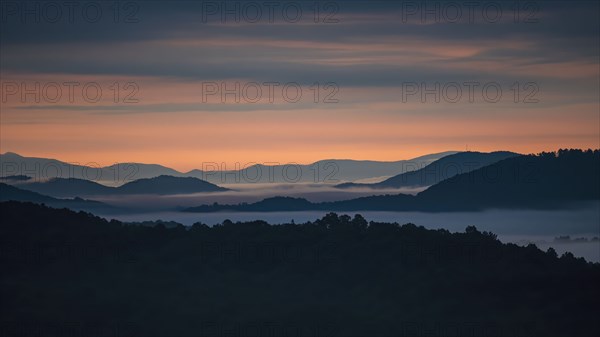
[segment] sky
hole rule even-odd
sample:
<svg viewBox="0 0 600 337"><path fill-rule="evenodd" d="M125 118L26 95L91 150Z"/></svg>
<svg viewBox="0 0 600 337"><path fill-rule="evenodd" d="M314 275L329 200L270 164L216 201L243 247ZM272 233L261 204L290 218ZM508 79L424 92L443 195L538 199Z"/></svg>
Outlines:
<svg viewBox="0 0 600 337"><path fill-rule="evenodd" d="M201 167L204 162L222 162L232 169L236 163L309 163L326 158L394 161L447 150L510 151L530 153L568 148L600 148L600 9L597 1L532 1L528 2L480 1L463 2L431 1L236 1L88 1L77 3L49 1L2 1L0 7L0 151L81 163L91 162L108 165L118 162L158 163L183 171Z"/></svg>

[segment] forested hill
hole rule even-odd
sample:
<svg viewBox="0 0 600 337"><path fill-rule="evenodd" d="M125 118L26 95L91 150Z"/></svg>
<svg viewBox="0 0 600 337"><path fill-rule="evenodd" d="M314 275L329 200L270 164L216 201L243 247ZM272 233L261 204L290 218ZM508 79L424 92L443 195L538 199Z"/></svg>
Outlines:
<svg viewBox="0 0 600 337"><path fill-rule="evenodd" d="M313 222L272 226L262 221L234 223L228 220L212 228L197 222L193 227L133 226L63 209L54 209L29 203L3 202L0 206L0 234L3 244L0 290L3 331L10 335L17 330L43 329L46 336L64 336L65 329L56 329L57 322L76 322L79 335L98 335L99 331L115 331L128 336L217 336L224 330L238 329L243 336L307 336L340 336L423 336L422 329L435 329L438 336L472 336L492 332L496 336L598 336L600 265L588 263L569 254L558 257L554 251L543 252L533 245L523 247L499 242L494 235L469 227L462 233L451 233L445 230L430 230L411 224L369 222L359 215L353 217L331 213Z"/></svg>
<svg viewBox="0 0 600 337"><path fill-rule="evenodd" d="M347 183L336 185L339 188L364 187L379 189L429 186L462 173L466 173L471 171L494 163L507 158L518 156L520 154L504 151L499 151L490 153L472 152L462 152L446 156L439 159L422 168L412 171L399 174L377 183L367 184Z"/></svg>
<svg viewBox="0 0 600 337"><path fill-rule="evenodd" d="M600 151L562 150L555 153L542 153L538 155L521 156L510 158L468 173L462 174L439 183L422 192L418 196L422 204L443 204L448 209L458 208L462 205L472 205L476 208L510 208L515 207L548 208L556 207L563 203L594 200L600 200Z"/></svg>

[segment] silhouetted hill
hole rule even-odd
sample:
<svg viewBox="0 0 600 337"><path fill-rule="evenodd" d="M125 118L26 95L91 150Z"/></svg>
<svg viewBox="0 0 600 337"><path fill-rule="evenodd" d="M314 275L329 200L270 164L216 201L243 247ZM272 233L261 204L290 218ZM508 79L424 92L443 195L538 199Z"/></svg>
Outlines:
<svg viewBox="0 0 600 337"><path fill-rule="evenodd" d="M489 153L473 152L461 152L443 157L424 167L410 172L402 173L378 183L368 184L362 184L348 183L336 185L339 188L364 187L378 189L393 188L430 186L459 174L466 173L510 157L519 156L516 153L503 151Z"/></svg>
<svg viewBox="0 0 600 337"><path fill-rule="evenodd" d="M311 203L302 198L284 197L275 197L271 198L268 198L253 204L253 210L262 211L275 208L280 210L293 211L305 209L307 206L311 205Z"/></svg>
<svg viewBox="0 0 600 337"><path fill-rule="evenodd" d="M4 176L0 177L1 182L2 181L19 182L31 180L31 177L24 175L13 175L11 176Z"/></svg>
<svg viewBox="0 0 600 337"><path fill-rule="evenodd" d="M46 202L51 202L58 201L58 199L48 196L43 195L36 192L20 189L10 185L2 183L0 183L0 200L5 201L11 200L18 201L26 201L39 203Z"/></svg>
<svg viewBox="0 0 600 337"><path fill-rule="evenodd" d="M420 206L415 196L402 194L395 195L385 195L364 197L341 201L314 203L303 198L283 197L278 197L268 198L258 202L252 203L244 203L232 205L214 203L211 205L204 205L187 208L181 211L188 212L195 212L204 213L224 211L247 212L269 212L302 211L318 210L325 211L367 211L371 210L384 211L418 210Z"/></svg>
<svg viewBox="0 0 600 337"><path fill-rule="evenodd" d="M21 189L4 183L0 183L0 201L16 201L38 203L42 203L55 208L63 208L63 207L76 210L100 211L113 210L114 207L97 201L81 199L82 198L64 199L59 199L44 195L39 193Z"/></svg>
<svg viewBox="0 0 600 337"><path fill-rule="evenodd" d="M407 160L394 161L390 162L337 159L322 160L308 165L286 164L263 164L247 165L241 162L239 168L233 167L226 168L217 163L205 163L201 169L195 169L188 172L180 172L164 166L155 164L129 163L121 163L100 168L96 163L68 163L53 159L20 156L15 153L8 152L0 155L0 176L16 175L25 173L23 168L27 168L26 173L34 175L37 180L55 178L71 178L98 181L106 185L115 186L138 179L154 178L163 175L179 177L194 177L214 184L235 183L289 183L304 182L317 183L321 182L332 183L340 181L353 181L363 179L378 179L391 176L417 167L421 167L445 156L456 153L456 151L449 151L422 156Z"/></svg>
<svg viewBox="0 0 600 337"><path fill-rule="evenodd" d="M364 197L345 201L318 204L318 209L331 210L446 211L475 211L496 208L514 208L547 209L570 207L579 203L594 200L600 200L600 151L561 150L556 153L543 153L539 155L532 155L512 157L467 173L458 175L434 185L414 196L404 195L391 195Z"/></svg>
<svg viewBox="0 0 600 337"><path fill-rule="evenodd" d="M600 151L561 150L556 153L543 153L539 155L514 156L475 170L452 177L432 186L415 196L400 194L363 197L349 200L318 203L311 203L304 199L288 199L284 205L272 202L234 205L223 205L215 204L189 208L184 211L191 212L211 212L224 210L247 211L323 210L328 211L473 211L494 208L522 208L545 209L560 207L568 207L575 203L593 200L600 200Z"/></svg>
<svg viewBox="0 0 600 337"><path fill-rule="evenodd" d="M387 162L379 161L340 159L331 159L321 160L307 165L299 164L273 164L269 165L257 164L233 170L225 170L208 162L204 170L193 170L185 174L218 184L227 183L333 183L341 181L371 180L372 179L379 180L383 177L387 177L418 167L424 166L442 157L456 153L456 151L448 151L418 157L413 159Z"/></svg>
<svg viewBox="0 0 600 337"><path fill-rule="evenodd" d="M211 228L198 222L191 227L129 226L114 220L110 221L87 214L16 202L2 202L0 206L0 235L2 242L0 285L2 326L5 336L23 335L23 331L35 331L29 335L60 336L70 335L177 336L436 336L598 336L600 264L590 264L567 253L559 258L554 250L541 251L534 245L523 247L498 241L495 235L469 226L461 233L427 229L411 224L369 222L359 215L353 217L331 213L313 222L272 226L263 221L236 223L227 220ZM73 322L86 333L70 334Z"/></svg>
<svg viewBox="0 0 600 337"><path fill-rule="evenodd" d="M203 205L184 209L183 212L205 212L228 211L253 212L289 211L297 211L321 209L319 204L310 202L303 198L285 197L272 197L253 203L243 203L235 205L227 205L216 203L209 205Z"/></svg>
<svg viewBox="0 0 600 337"><path fill-rule="evenodd" d="M207 192L226 191L227 189L199 179L191 177L182 177L162 176L145 179L139 179L125 184L117 188L118 194L181 194Z"/></svg>
<svg viewBox="0 0 600 337"><path fill-rule="evenodd" d="M119 163L105 167L102 167L103 171L114 172L121 172L122 181L129 181L137 179L155 178L162 175L175 176L183 176L185 174L176 170L162 165L156 164L132 163Z"/></svg>
<svg viewBox="0 0 600 337"><path fill-rule="evenodd" d="M551 208L565 203L600 199L600 151L560 150L556 153L543 153L539 155L520 156L504 160L489 166L467 173L439 183L418 194L419 202L423 204L436 204L446 209L453 209L470 206L477 209L490 208L520 208L524 207L545 208Z"/></svg>
<svg viewBox="0 0 600 337"><path fill-rule="evenodd" d="M71 163L53 159L34 157L27 157L11 152L0 154L1 171L0 176L4 176L20 174L26 174L34 176L36 180L56 178L70 179L70 178L86 180L100 181L112 185L119 185L125 182L137 179L144 178L156 177L160 175L181 175L181 173L170 168L155 164L129 163L121 163L104 167L92 162L84 163Z"/></svg>
<svg viewBox="0 0 600 337"><path fill-rule="evenodd" d="M70 178L71 179L55 178L42 182L28 182L15 185L20 188L56 197L94 196L101 195L152 194L178 194L223 191L228 190L226 189L192 177L182 177L160 176L155 178L141 179L116 187L105 186L92 181Z"/></svg>
<svg viewBox="0 0 600 337"><path fill-rule="evenodd" d="M23 184L15 185L20 188L56 197L65 197L103 195L109 195L114 193L118 190L115 188L106 186L92 181L72 178L53 178L47 181L28 182Z"/></svg>

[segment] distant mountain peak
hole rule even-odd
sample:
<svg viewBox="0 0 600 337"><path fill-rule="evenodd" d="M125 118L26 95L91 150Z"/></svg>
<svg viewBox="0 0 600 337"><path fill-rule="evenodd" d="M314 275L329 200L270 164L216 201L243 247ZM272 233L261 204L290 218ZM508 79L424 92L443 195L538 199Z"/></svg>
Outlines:
<svg viewBox="0 0 600 337"><path fill-rule="evenodd" d="M14 157L20 158L24 158L24 157L16 153L12 152L6 152L2 154L1 155L1 156Z"/></svg>

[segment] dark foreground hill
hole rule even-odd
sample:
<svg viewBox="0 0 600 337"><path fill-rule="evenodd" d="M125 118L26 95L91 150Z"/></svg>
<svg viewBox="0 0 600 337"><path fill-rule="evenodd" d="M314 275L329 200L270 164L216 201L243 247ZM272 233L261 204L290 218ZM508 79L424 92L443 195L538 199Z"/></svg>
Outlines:
<svg viewBox="0 0 600 337"><path fill-rule="evenodd" d="M443 230L429 230L409 224L367 222L363 217L331 214L313 222L272 226L262 221L235 223L228 221L212 228L197 222L192 228L156 226L130 226L81 213L18 202L0 202L0 234L2 244L0 285L2 328L6 335L87 336L390 336L598 336L600 265L588 263L569 254L558 257L554 251L543 252L532 245L524 247L499 242L494 235L468 227L464 233L453 233Z"/></svg>

